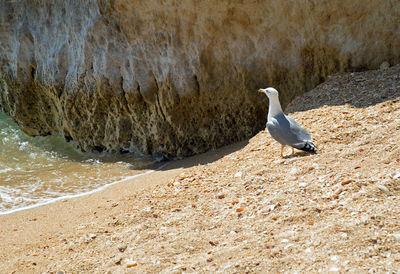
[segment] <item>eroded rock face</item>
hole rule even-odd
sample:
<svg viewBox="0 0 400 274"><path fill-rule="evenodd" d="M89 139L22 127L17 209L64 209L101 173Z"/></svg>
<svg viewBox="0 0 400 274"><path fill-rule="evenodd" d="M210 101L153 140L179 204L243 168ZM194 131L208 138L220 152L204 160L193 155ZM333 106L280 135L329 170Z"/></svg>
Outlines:
<svg viewBox="0 0 400 274"><path fill-rule="evenodd" d="M284 104L322 81L330 74L341 71L378 68L385 60L392 65L400 61L400 45L399 24L400 2L395 0L349 1L240 1L219 0L209 1L137 0L101 1L50 1L2 1L0 12L0 106L8 113L31 135L60 134L84 150L99 150L118 151L126 149L148 153L161 154L167 157L185 156L201 152L246 138L264 128L267 115L267 99L256 92L259 87L273 86L281 91L281 100Z"/></svg>

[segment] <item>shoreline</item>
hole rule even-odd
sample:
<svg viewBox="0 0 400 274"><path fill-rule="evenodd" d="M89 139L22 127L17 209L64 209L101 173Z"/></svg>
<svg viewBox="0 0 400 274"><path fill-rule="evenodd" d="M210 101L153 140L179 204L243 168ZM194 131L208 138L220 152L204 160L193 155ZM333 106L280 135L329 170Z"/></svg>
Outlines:
<svg viewBox="0 0 400 274"><path fill-rule="evenodd" d="M14 209L4 212L0 212L0 217L11 215L16 213L25 212L30 210L47 206L59 202L76 199L92 195L104 191L109 188L125 182L132 184L138 184L139 188L158 185L156 183L143 186L140 182L136 182L137 178L157 172L168 171L174 171L183 170L198 165L206 164L217 160L221 157L240 149L249 140L244 140L213 150L200 154L177 160L171 160L164 163L154 169L150 169L138 174L132 175L99 187L95 189L77 194L70 194L58 197L45 202Z"/></svg>
<svg viewBox="0 0 400 274"><path fill-rule="evenodd" d="M8 215L11 214L32 209L35 208L47 205L60 201L66 200L70 200L76 198L82 197L93 194L98 192L103 191L109 187L130 180L132 180L138 177L153 173L154 172L161 170L168 165L171 161L169 161L154 169L148 170L144 172L126 177L122 179L115 181L92 190L80 193L74 194L70 194L63 196L57 197L44 202L40 202L36 204L22 207L3 212L0 212L0 216Z"/></svg>

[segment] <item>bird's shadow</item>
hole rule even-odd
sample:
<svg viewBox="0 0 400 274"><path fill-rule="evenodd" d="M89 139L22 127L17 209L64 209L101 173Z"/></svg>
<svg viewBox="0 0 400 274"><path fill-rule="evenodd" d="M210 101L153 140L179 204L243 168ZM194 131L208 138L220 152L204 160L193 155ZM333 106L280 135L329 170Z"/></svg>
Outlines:
<svg viewBox="0 0 400 274"><path fill-rule="evenodd" d="M283 159L288 159L301 157L310 156L315 154L317 153L313 153L302 151L299 151L295 152L289 155L283 156Z"/></svg>

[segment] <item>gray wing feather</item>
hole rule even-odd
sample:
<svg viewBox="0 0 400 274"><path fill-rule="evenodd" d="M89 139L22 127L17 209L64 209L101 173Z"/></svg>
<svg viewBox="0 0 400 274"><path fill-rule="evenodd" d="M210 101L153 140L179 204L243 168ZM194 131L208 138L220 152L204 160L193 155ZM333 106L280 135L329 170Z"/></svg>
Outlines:
<svg viewBox="0 0 400 274"><path fill-rule="evenodd" d="M312 142L312 138L310 134L295 121L294 119L283 114L272 117L271 119L267 124L267 128L273 138L283 145L289 145L295 147L301 146L308 142Z"/></svg>

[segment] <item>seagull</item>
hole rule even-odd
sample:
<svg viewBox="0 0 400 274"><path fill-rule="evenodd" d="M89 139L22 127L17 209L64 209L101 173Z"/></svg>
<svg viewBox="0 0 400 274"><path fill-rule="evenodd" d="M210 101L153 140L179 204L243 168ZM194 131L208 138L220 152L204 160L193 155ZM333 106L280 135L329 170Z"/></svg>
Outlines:
<svg viewBox="0 0 400 274"><path fill-rule="evenodd" d="M283 157L284 146L292 146L292 155L294 151L294 148L308 152L316 153L316 148L312 141L311 135L303 128L292 118L284 114L281 107L279 100L279 93L275 88L269 87L265 89L260 89L257 91L266 94L269 99L269 103L268 120L266 126L268 130L272 137L282 145L281 150L281 157Z"/></svg>

